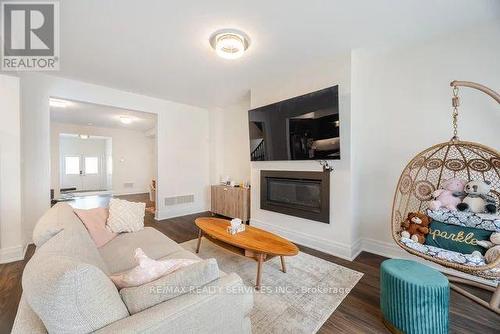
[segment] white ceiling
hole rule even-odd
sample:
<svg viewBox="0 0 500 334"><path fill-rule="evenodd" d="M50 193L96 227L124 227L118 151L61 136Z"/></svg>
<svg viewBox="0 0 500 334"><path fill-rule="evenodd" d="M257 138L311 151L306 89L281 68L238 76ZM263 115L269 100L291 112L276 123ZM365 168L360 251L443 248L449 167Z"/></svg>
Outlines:
<svg viewBox="0 0 500 334"><path fill-rule="evenodd" d="M156 122L156 115L151 113L147 113L87 103L72 101L67 101L67 107L50 107L50 115L51 121L62 123L109 128L116 128L140 131L146 131L155 128ZM129 124L123 124L120 120L121 116L129 117L133 121Z"/></svg>
<svg viewBox="0 0 500 334"><path fill-rule="evenodd" d="M267 78L331 60L334 56L354 48L377 47L428 39L436 35L457 31L488 21L500 18L500 1L496 0L301 0L220 0L176 1L154 0L145 1L129 0L61 0L61 71L53 74L204 107L223 106L237 101L254 87ZM209 46L208 39L211 33L222 28L237 28L246 32L253 42L247 52L241 59L231 61L218 58Z"/></svg>

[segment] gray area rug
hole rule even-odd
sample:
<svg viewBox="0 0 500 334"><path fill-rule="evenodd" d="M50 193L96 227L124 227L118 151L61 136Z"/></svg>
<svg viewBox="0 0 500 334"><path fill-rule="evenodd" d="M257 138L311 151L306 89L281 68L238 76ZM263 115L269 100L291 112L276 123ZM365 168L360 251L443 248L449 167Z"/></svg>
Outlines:
<svg viewBox="0 0 500 334"><path fill-rule="evenodd" d="M261 291L254 291L254 307L251 314L252 328L253 333L316 333L364 274L299 251L297 256L285 258L287 273L282 273L281 268L280 258L276 257L263 264L262 285ZM201 245L199 256L204 259L215 258L221 270L227 273L235 272L241 277L246 285L255 287L257 264L254 260L234 254L212 243L208 239L203 239ZM190 251L195 252L197 240L191 240L180 245Z"/></svg>

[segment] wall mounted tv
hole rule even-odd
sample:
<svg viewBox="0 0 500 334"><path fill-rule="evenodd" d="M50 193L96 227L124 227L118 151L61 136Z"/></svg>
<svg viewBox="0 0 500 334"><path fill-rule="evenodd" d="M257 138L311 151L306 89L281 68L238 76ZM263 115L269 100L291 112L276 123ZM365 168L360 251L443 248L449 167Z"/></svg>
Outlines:
<svg viewBox="0 0 500 334"><path fill-rule="evenodd" d="M340 132L338 94L338 85L250 110L248 111L249 119L250 153L252 161L291 160L321 160L340 159Z"/></svg>

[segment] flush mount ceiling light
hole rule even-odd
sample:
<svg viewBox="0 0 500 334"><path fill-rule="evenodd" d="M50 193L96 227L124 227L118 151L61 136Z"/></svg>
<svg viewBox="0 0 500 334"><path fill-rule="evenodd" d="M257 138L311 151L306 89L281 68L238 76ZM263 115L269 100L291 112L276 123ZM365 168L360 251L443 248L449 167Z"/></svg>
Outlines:
<svg viewBox="0 0 500 334"><path fill-rule="evenodd" d="M232 29L223 29L217 31L212 34L209 40L210 44L219 56L226 59L236 59L242 56L245 51L249 47L250 41L249 37L243 32L238 30Z"/></svg>
<svg viewBox="0 0 500 334"><path fill-rule="evenodd" d="M89 135L85 134L79 134L79 138L82 139L88 139L89 137Z"/></svg>
<svg viewBox="0 0 500 334"><path fill-rule="evenodd" d="M69 104L69 102L65 100L58 99L52 98L49 99L49 104L51 107L66 108Z"/></svg>
<svg viewBox="0 0 500 334"><path fill-rule="evenodd" d="M124 124L130 124L132 121L133 120L129 117L123 116L120 117L120 122Z"/></svg>

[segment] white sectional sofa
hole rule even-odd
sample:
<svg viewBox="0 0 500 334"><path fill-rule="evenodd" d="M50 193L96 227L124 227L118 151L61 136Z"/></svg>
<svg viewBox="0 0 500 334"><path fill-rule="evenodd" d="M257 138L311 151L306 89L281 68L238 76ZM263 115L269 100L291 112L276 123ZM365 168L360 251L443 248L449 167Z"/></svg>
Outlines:
<svg viewBox="0 0 500 334"><path fill-rule="evenodd" d="M149 257L156 259L179 258L199 259L196 255L185 250L176 243L155 229L147 227L138 232L121 234L101 248L97 249L86 229L68 204L61 203L50 209L39 221L32 236L37 247L35 253L25 267L22 280L23 292L12 333L87 333L91 332L110 333L251 333L251 325L248 315L253 305L253 293L244 287L239 275L220 272L219 278L208 283L199 291L185 293L134 314L130 313L119 292L108 275L128 270L136 265L133 258L134 250L138 247L142 248Z"/></svg>

